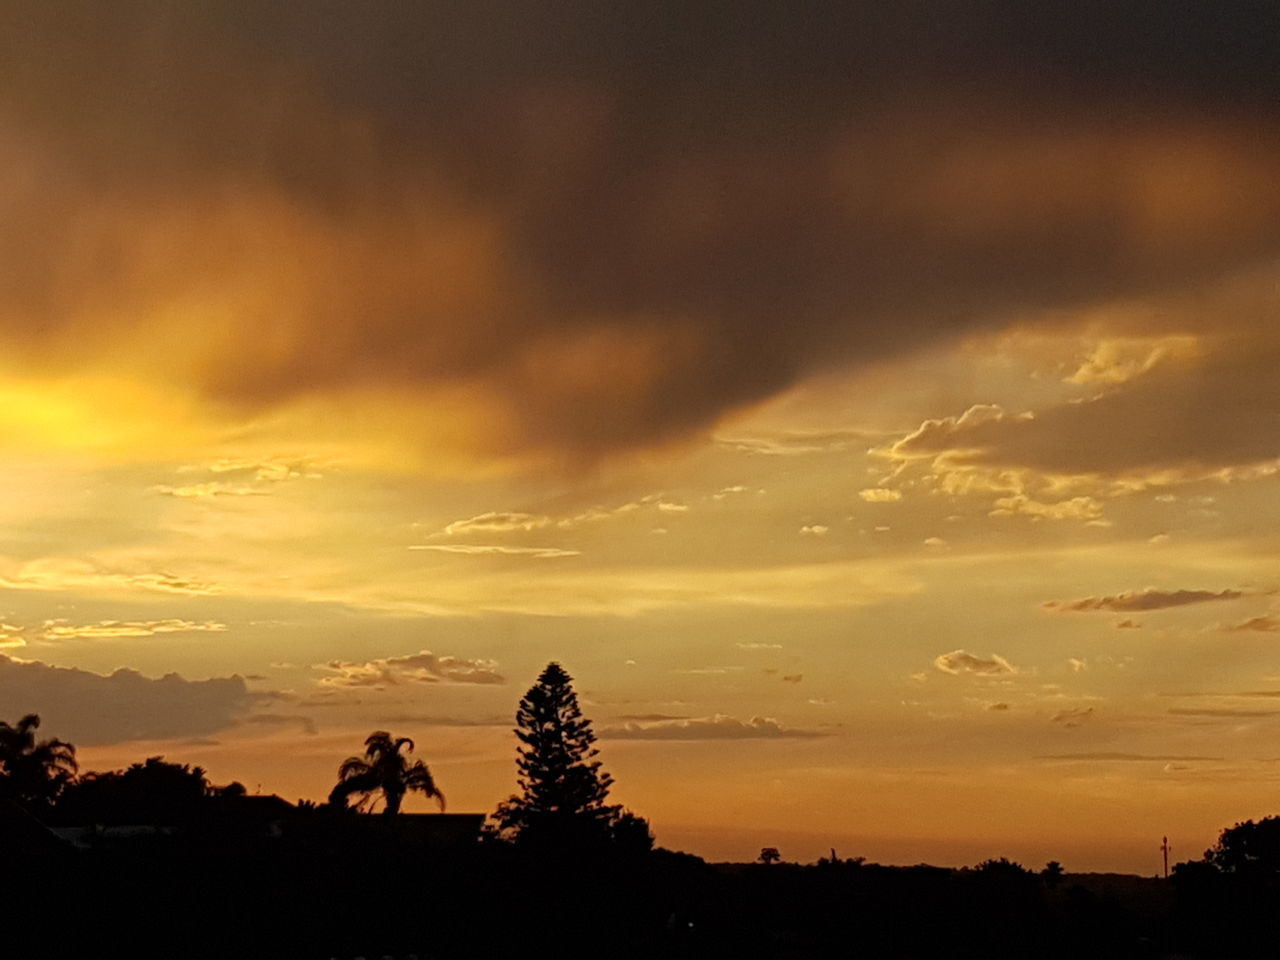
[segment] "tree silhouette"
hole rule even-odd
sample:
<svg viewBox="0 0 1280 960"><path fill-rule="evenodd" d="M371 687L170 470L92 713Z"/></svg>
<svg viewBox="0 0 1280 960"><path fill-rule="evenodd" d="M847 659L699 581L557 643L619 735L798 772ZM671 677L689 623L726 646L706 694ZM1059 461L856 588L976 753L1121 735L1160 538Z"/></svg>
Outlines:
<svg viewBox="0 0 1280 960"><path fill-rule="evenodd" d="M1223 830L1216 845L1205 853L1205 860L1224 873L1247 875L1280 875L1280 817L1266 817L1258 821L1248 820Z"/></svg>
<svg viewBox="0 0 1280 960"><path fill-rule="evenodd" d="M781 855L777 847L763 847L757 860L767 865L781 861Z"/></svg>
<svg viewBox="0 0 1280 960"><path fill-rule="evenodd" d="M23 717L14 726L0 720L0 796L12 800L32 811L41 811L50 807L78 770L74 746L58 739L38 741L34 735L40 724L39 715L30 714Z"/></svg>
<svg viewBox="0 0 1280 960"><path fill-rule="evenodd" d="M1053 889L1060 885L1065 875L1064 869L1061 863L1055 860L1050 860L1040 872L1040 875L1046 886Z"/></svg>
<svg viewBox="0 0 1280 960"><path fill-rule="evenodd" d="M343 761L338 770L339 781L330 793L328 800L331 805L345 808L353 794L362 795L356 805L359 810L371 812L380 794L384 804L383 814L393 816L398 813L406 792L417 792L436 799L443 812L446 799L437 787L427 766L420 760L411 762L402 749L406 747L411 754L415 747L413 740L405 737L394 739L387 731L375 731L365 741L366 751L364 757L352 756Z"/></svg>
<svg viewBox="0 0 1280 960"><path fill-rule="evenodd" d="M192 816L212 790L203 768L165 761L162 756L152 756L121 771L89 772L68 787L58 799L57 808L61 820L80 823L149 824L172 824Z"/></svg>
<svg viewBox="0 0 1280 960"><path fill-rule="evenodd" d="M522 793L500 804L494 815L499 837L521 843L562 847L612 840L614 825L625 823L620 832L636 837L640 832L632 820L643 820L606 803L613 778L601 769L590 721L582 716L570 677L558 663L550 663L519 703L515 732L522 745L517 749L518 784Z"/></svg>

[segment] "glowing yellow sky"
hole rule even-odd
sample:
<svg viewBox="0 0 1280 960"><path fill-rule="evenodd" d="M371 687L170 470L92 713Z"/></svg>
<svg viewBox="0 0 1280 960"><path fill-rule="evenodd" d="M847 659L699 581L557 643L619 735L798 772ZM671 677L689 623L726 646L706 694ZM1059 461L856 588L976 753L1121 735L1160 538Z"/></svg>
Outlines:
<svg viewBox="0 0 1280 960"><path fill-rule="evenodd" d="M337 765L375 727L414 737L455 810L489 811L514 788L512 717L518 697L552 658L573 674L622 800L651 820L660 842L715 858L750 859L766 843L801 861L831 849L891 862L971 863L995 854L1083 869L1155 870L1160 836L1194 857L1229 823L1274 812L1280 720L1280 381L1278 124L1265 110L1266 64L1239 63L1239 91L1194 75L1147 103L1105 56L1073 68L1071 42L1014 23L1080 89L1010 85L1021 57L990 24L974 27L988 57L925 49L906 66L829 25L869 65L861 87L829 82L847 56L826 48L798 75L773 23L741 22L760 69L710 81L685 54L654 83L653 50L681 35L618 16L601 62L586 39L539 26L516 45L498 24L352 23L281 2L263 22L213 4L201 15L160 17L144 3L82 14L95 30L68 30L67 13L41 13L0 77L0 502L0 703L78 745L86 767L115 766L157 753L289 798L327 794Z"/></svg>

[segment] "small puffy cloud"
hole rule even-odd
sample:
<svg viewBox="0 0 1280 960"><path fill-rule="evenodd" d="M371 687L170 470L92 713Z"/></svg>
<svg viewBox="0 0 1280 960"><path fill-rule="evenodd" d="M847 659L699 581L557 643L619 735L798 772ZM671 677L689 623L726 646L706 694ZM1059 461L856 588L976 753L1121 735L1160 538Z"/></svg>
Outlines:
<svg viewBox="0 0 1280 960"><path fill-rule="evenodd" d="M1140 591L1128 592L1113 596L1089 597L1074 601L1050 601L1044 604L1046 608L1068 611L1089 611L1104 610L1120 612L1157 610L1207 602L1238 599L1246 594L1237 590L1227 589L1215 592L1204 590L1184 590L1167 591L1152 588Z"/></svg>
<svg viewBox="0 0 1280 960"><path fill-rule="evenodd" d="M688 512L690 508L685 504L677 502L663 500L656 503L657 508L660 512L669 513L681 513Z"/></svg>
<svg viewBox="0 0 1280 960"><path fill-rule="evenodd" d="M1092 719L1094 715L1094 707L1075 708L1059 711L1051 717L1051 722L1069 729L1078 727Z"/></svg>
<svg viewBox="0 0 1280 960"><path fill-rule="evenodd" d="M1116 629L1142 629L1142 623L1129 618L1125 618L1115 623L1114 625Z"/></svg>
<svg viewBox="0 0 1280 960"><path fill-rule="evenodd" d="M962 650L957 650L935 657L934 667L942 672L954 675L970 673L986 676L1006 675L1016 673L1017 669L1011 663L1001 656L994 654L985 659Z"/></svg>
<svg viewBox="0 0 1280 960"><path fill-rule="evenodd" d="M902 498L902 493L897 490L880 487L864 489L859 491L859 497L863 500L870 503L882 503L900 501Z"/></svg>
<svg viewBox="0 0 1280 960"><path fill-rule="evenodd" d="M802 682L803 678L803 674L793 674L789 675L784 675L780 678L783 682L795 684Z"/></svg>
<svg viewBox="0 0 1280 960"><path fill-rule="evenodd" d="M821 524L803 525L798 532L803 536L824 537L829 533L829 527Z"/></svg>
<svg viewBox="0 0 1280 960"><path fill-rule="evenodd" d="M747 493L750 489L743 485L733 485L721 489L711 496L713 500L722 501L734 496Z"/></svg>
<svg viewBox="0 0 1280 960"><path fill-rule="evenodd" d="M1067 662L1073 672L1076 673L1084 672L1088 670L1088 665L1086 660L1082 658L1068 658Z"/></svg>
<svg viewBox="0 0 1280 960"><path fill-rule="evenodd" d="M53 641L71 639L103 639L150 636L160 634L195 632L224 632L227 628L226 624L214 621L193 621L178 619L164 619L147 621L127 621L105 620L90 624L73 624L63 620L50 620L45 622L40 631L42 639Z"/></svg>
<svg viewBox="0 0 1280 960"><path fill-rule="evenodd" d="M948 545L947 541L941 537L932 536L925 539L922 544L931 549L945 549Z"/></svg>
<svg viewBox="0 0 1280 960"><path fill-rule="evenodd" d="M654 740L728 740L802 738L813 738L828 735L821 732L788 728L772 718L756 716L745 722L727 715L716 714L708 717L679 719L650 722L629 722L621 727L606 728L600 736L611 739Z"/></svg>
<svg viewBox="0 0 1280 960"><path fill-rule="evenodd" d="M475 556L490 555L513 556L525 556L540 559L578 556L582 553L577 550L550 547L516 546L484 544L428 544L408 546L410 550L436 552Z"/></svg>
<svg viewBox="0 0 1280 960"><path fill-rule="evenodd" d="M734 645L741 649L748 650L779 650L783 648L783 644L760 642L738 642Z"/></svg>
<svg viewBox="0 0 1280 960"><path fill-rule="evenodd" d="M1011 708L1010 704L1003 702L997 702L993 703L990 703L985 706L985 710L996 712L1005 712L1010 710Z"/></svg>
<svg viewBox="0 0 1280 960"><path fill-rule="evenodd" d="M334 660L314 667L332 673L318 681L324 686L345 688L394 686L403 683L502 684L506 679L498 674L496 661L484 659L468 659L449 656L438 656L427 650L415 654L360 662Z"/></svg>
<svg viewBox="0 0 1280 960"><path fill-rule="evenodd" d="M276 693L250 693L243 678L236 676L189 681L174 672L155 679L130 669L119 669L108 675L0 655L0 701L12 715L36 713L42 717L42 731L82 746L111 744L137 740L160 740L203 737L237 726L255 704L277 698Z"/></svg>

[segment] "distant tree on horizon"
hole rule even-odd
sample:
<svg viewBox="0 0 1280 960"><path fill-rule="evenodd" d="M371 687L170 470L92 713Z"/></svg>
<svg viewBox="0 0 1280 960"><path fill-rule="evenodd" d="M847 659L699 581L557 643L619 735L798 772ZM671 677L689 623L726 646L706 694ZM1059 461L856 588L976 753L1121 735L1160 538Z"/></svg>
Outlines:
<svg viewBox="0 0 1280 960"><path fill-rule="evenodd" d="M769 847L763 847L757 859L763 864L768 865L781 861L781 854L777 847L767 846Z"/></svg>
<svg viewBox="0 0 1280 960"><path fill-rule="evenodd" d="M974 872L992 877L1021 878L1032 876L1032 872L1020 864L1005 857L987 859L979 863L972 868Z"/></svg>
<svg viewBox="0 0 1280 960"><path fill-rule="evenodd" d="M29 713L13 725L0 720L0 797L13 801L34 814L48 810L79 770L74 745L58 739L36 740L35 731L40 727L40 717Z"/></svg>
<svg viewBox="0 0 1280 960"><path fill-rule="evenodd" d="M632 850L650 850L654 842L646 820L607 801L613 777L602 769L590 720L583 716L570 677L560 664L551 662L520 701L516 719L518 784L521 792L500 804L493 816L496 826L491 829L499 838L528 846L542 846L561 850L610 843Z"/></svg>
<svg viewBox="0 0 1280 960"><path fill-rule="evenodd" d="M332 806L346 808L352 795L361 794L355 809L371 813L380 796L384 803L383 815L397 815L407 792L417 792L435 799L441 810L445 810L445 797L436 785L428 767L420 760L410 761L404 750L411 754L415 748L414 740L406 737L394 738L388 731L374 731L365 741L366 752L363 757L353 756L343 761L338 770L338 782L329 794L328 803Z"/></svg>
<svg viewBox="0 0 1280 960"><path fill-rule="evenodd" d="M1045 884L1048 888L1053 889L1060 885L1065 875L1065 871L1062 864L1058 861L1052 860L1047 862L1044 868L1040 871L1040 875Z"/></svg>

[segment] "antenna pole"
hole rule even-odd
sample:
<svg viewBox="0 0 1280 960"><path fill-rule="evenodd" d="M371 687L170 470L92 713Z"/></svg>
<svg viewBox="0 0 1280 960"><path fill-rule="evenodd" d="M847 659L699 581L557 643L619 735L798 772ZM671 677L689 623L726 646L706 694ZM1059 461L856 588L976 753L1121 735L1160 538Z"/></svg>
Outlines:
<svg viewBox="0 0 1280 960"><path fill-rule="evenodd" d="M1164 836L1162 839L1162 844L1161 848L1163 856L1163 863L1164 877L1167 879L1169 875L1169 857L1170 847L1168 837Z"/></svg>

